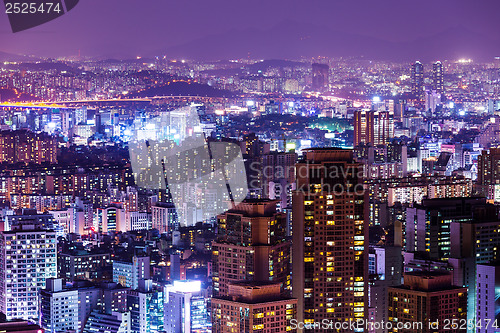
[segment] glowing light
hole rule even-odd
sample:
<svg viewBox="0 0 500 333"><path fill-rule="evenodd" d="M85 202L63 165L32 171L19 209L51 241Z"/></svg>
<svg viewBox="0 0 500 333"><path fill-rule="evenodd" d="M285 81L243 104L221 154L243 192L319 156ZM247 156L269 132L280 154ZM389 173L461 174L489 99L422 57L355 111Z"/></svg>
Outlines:
<svg viewBox="0 0 500 333"><path fill-rule="evenodd" d="M52 122L50 122L47 124L49 128L54 129L56 128L56 123Z"/></svg>
<svg viewBox="0 0 500 333"><path fill-rule="evenodd" d="M454 102L450 101L448 104L449 109L450 108L454 108L455 105Z"/></svg>
<svg viewBox="0 0 500 333"><path fill-rule="evenodd" d="M127 136L131 136L132 135L132 131L128 129L124 131L124 135Z"/></svg>
<svg viewBox="0 0 500 333"><path fill-rule="evenodd" d="M250 100L246 102L246 105L249 106L254 106L255 104L255 102Z"/></svg>
<svg viewBox="0 0 500 333"><path fill-rule="evenodd" d="M459 115L461 116L465 116L466 112L462 110L463 111L459 111Z"/></svg>
<svg viewBox="0 0 500 333"><path fill-rule="evenodd" d="M197 292L201 291L201 281L174 281L173 286L171 290L179 292Z"/></svg>
<svg viewBox="0 0 500 333"><path fill-rule="evenodd" d="M374 96L372 100L373 100L374 103L379 103L381 102L381 98L378 96Z"/></svg>
<svg viewBox="0 0 500 333"><path fill-rule="evenodd" d="M286 150L292 150L296 149L296 144L292 142L290 142L286 144Z"/></svg>
<svg viewBox="0 0 500 333"><path fill-rule="evenodd" d="M154 123L147 123L149 124L145 124L147 125L145 126L147 130L154 130L156 126L155 125Z"/></svg>

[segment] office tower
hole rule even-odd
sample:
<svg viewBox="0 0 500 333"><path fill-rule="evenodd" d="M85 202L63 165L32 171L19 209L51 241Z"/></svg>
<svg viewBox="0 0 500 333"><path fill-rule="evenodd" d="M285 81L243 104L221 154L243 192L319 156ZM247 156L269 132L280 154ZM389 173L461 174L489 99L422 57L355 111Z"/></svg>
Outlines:
<svg viewBox="0 0 500 333"><path fill-rule="evenodd" d="M97 221L98 225L95 231L106 233L110 231L127 231L126 225L125 212L123 208L110 206L106 208L97 208Z"/></svg>
<svg viewBox="0 0 500 333"><path fill-rule="evenodd" d="M137 289L139 285L139 281L142 279L150 279L150 257L146 256L136 256L134 255L131 261L125 261L113 260L113 282L121 284L122 286L129 287L133 289Z"/></svg>
<svg viewBox="0 0 500 333"><path fill-rule="evenodd" d="M324 319L336 321L366 319L368 306L368 203L368 193L363 190L363 166L354 161L352 150L328 148L305 149L303 159L298 162L296 168L297 188L293 196L293 274L292 287L293 297L298 299L298 321L312 324L320 322Z"/></svg>
<svg viewBox="0 0 500 333"><path fill-rule="evenodd" d="M444 325L448 320L451 324L453 320L458 323L467 321L467 287L452 286L452 277L449 272L437 271L433 272L413 272L404 274L404 284L399 287L392 287L388 289L388 318L394 328L400 323L407 325L402 329L397 330L409 333L418 333L445 332ZM457 325L456 332L466 332L466 326ZM439 323L438 327L433 326L437 322Z"/></svg>
<svg viewBox="0 0 500 333"><path fill-rule="evenodd" d="M62 279L46 279L46 288L39 291L40 311L40 324L46 331L51 333L69 331L71 330L78 331L78 290L74 289L71 290L63 289Z"/></svg>
<svg viewBox="0 0 500 333"><path fill-rule="evenodd" d="M164 331L164 296L162 288L153 285L152 280L139 280L139 287L135 290L129 290L127 297L127 305L131 315L131 333L141 333L160 332Z"/></svg>
<svg viewBox="0 0 500 333"><path fill-rule="evenodd" d="M477 265L476 278L476 283L469 292L475 292L476 296L475 313L475 323L481 323L481 325L477 325L476 333L500 332L500 328L497 327L500 325L500 305L498 302L500 295L500 265L498 261L487 264L481 264Z"/></svg>
<svg viewBox="0 0 500 333"><path fill-rule="evenodd" d="M411 74L410 72L411 80L411 91L415 98L420 100L423 99L424 87L424 67L422 63L418 61L411 65Z"/></svg>
<svg viewBox="0 0 500 333"><path fill-rule="evenodd" d="M110 314L103 314L96 310L91 313L91 314L83 330L83 333L131 333L131 316L130 312L113 312Z"/></svg>
<svg viewBox="0 0 500 333"><path fill-rule="evenodd" d="M151 209L152 213L152 228L157 230L161 233L166 233L171 232L178 229L178 222L176 210L175 206L171 203L167 203L157 202L156 204L152 205Z"/></svg>
<svg viewBox="0 0 500 333"><path fill-rule="evenodd" d="M4 314L7 320L12 320L17 318L28 319L39 318L38 307L38 290L45 288L45 279L57 277L57 248L55 232L42 229L35 225L20 225L13 230L0 232L0 312Z"/></svg>
<svg viewBox="0 0 500 333"><path fill-rule="evenodd" d="M385 145L389 143L389 139L394 137L394 115L387 111L371 111L363 110L363 111L354 111L354 146L356 147L362 143L366 144L377 145L381 144Z"/></svg>
<svg viewBox="0 0 500 333"><path fill-rule="evenodd" d="M174 281L174 283L165 287L165 305L164 309L165 315L165 332L170 333L205 331L209 330L211 326L208 313L210 309L207 306L207 299L202 290L200 281Z"/></svg>
<svg viewBox="0 0 500 333"><path fill-rule="evenodd" d="M329 84L329 66L325 64L313 63L312 66L312 90L315 91L322 92L326 90L328 90Z"/></svg>
<svg viewBox="0 0 500 333"><path fill-rule="evenodd" d="M213 293L214 297L226 296L228 292L228 283L247 280L264 281L272 281L281 285L283 295L289 294L290 286L290 244L286 239L286 214L276 212L276 201L265 199L249 199L244 201L225 213L218 216L218 225L217 238L212 244L212 271Z"/></svg>
<svg viewBox="0 0 500 333"><path fill-rule="evenodd" d="M435 90L437 93L442 94L444 93L444 73L443 64L439 61L437 61L437 62L433 64L432 81L432 90Z"/></svg>
<svg viewBox="0 0 500 333"><path fill-rule="evenodd" d="M150 230L151 228L151 214L150 214L146 212L132 211L130 212L125 212L125 218L126 230Z"/></svg>
<svg viewBox="0 0 500 333"><path fill-rule="evenodd" d="M44 132L38 134L25 130L19 130L15 131L0 131L0 163L6 163L13 164L17 163L34 164L40 164L48 162L52 164L57 163L57 155L58 147L57 138L50 135Z"/></svg>
<svg viewBox="0 0 500 333"><path fill-rule="evenodd" d="M296 319L297 311L297 299L287 298L280 295L280 284L269 282L239 282L241 283L230 283L227 296L223 297L212 298L212 333L219 333L242 332L296 332L292 320Z"/></svg>
<svg viewBox="0 0 500 333"><path fill-rule="evenodd" d="M101 278L105 269L111 266L111 262L110 253L94 253L83 250L75 250L71 251L59 253L58 258L58 267L59 277L63 278L67 281L86 279L92 280Z"/></svg>

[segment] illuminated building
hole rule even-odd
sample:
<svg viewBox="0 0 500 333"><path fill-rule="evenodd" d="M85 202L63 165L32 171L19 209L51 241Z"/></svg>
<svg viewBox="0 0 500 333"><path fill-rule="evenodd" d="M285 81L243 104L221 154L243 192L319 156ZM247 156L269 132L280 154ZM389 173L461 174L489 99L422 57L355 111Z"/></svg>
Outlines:
<svg viewBox="0 0 500 333"><path fill-rule="evenodd" d="M227 296L223 297L212 298L212 333L219 333L242 332L296 332L291 323L291 319L296 319L297 311L297 300L280 296L280 284L259 282L241 282L239 283L230 284Z"/></svg>
<svg viewBox="0 0 500 333"><path fill-rule="evenodd" d="M354 111L354 145L355 147L362 143L366 144L377 145L384 144L382 145L388 144L390 138L394 137L394 114L387 111Z"/></svg>
<svg viewBox="0 0 500 333"><path fill-rule="evenodd" d="M120 261L116 260L113 261L113 282L121 284L122 286L129 287L133 289L137 289L139 285L139 281L143 279L150 279L150 257L144 257L134 256L131 262Z"/></svg>
<svg viewBox="0 0 500 333"><path fill-rule="evenodd" d="M151 207L152 215L152 228L157 230L161 233L166 233L170 231L176 230L178 227L178 222L176 210L175 206L170 203L166 203L158 202Z"/></svg>
<svg viewBox="0 0 500 333"><path fill-rule="evenodd" d="M440 94L444 93L444 75L443 64L439 61L437 61L437 62L433 64L432 79L432 87L436 92Z"/></svg>
<svg viewBox="0 0 500 333"><path fill-rule="evenodd" d="M281 285L283 295L289 294L290 284L290 243L286 239L286 214L276 212L276 201L265 199L248 199L239 204L234 208L218 216L218 229L217 238L212 244L212 271L213 293L214 297L226 296L228 292L228 283L238 281L272 281Z"/></svg>
<svg viewBox="0 0 500 333"><path fill-rule="evenodd" d="M39 226L22 224L10 231L0 232L0 312L4 314L7 320L20 319L39 319L38 306L38 290L45 288L45 279L57 277L56 235L54 231L43 230Z"/></svg>
<svg viewBox="0 0 500 333"><path fill-rule="evenodd" d="M65 331L78 330L78 290L74 289L73 290L63 289L62 279L47 279L46 284L46 288L39 291L40 307L40 323L46 332L60 332Z"/></svg>
<svg viewBox="0 0 500 333"><path fill-rule="evenodd" d="M353 150L329 148L317 148L305 150L304 159L297 163L297 188L293 196L293 274L292 287L293 297L298 298L298 321L312 324L317 323L325 319L335 320L366 319L368 314L368 201L368 194L363 187L363 166L353 160Z"/></svg>
<svg viewBox="0 0 500 333"><path fill-rule="evenodd" d="M411 65L411 71L410 75L411 79L411 91L415 98L420 99L424 98L423 97L424 89L424 67L422 63L418 61Z"/></svg>
<svg viewBox="0 0 500 333"><path fill-rule="evenodd" d="M81 250L83 251L75 251L71 253L60 253L58 256L59 276L63 278L67 281L71 281L81 279L89 279L91 280L99 278L105 268L111 266L110 253L91 253Z"/></svg>
<svg viewBox="0 0 500 333"><path fill-rule="evenodd" d="M208 300L201 289L201 281L174 281L173 285L169 285L165 287L165 325L164 330L168 333L195 332L205 332L210 331L211 323L209 319L207 305Z"/></svg>
<svg viewBox="0 0 500 333"><path fill-rule="evenodd" d="M131 333L139 333L162 332L164 331L164 294L162 288L153 285L153 280L139 280L138 289L128 291L127 300L127 305L131 315Z"/></svg>
<svg viewBox="0 0 500 333"><path fill-rule="evenodd" d="M457 287L452 285L452 277L449 272L437 271L431 272L413 272L404 274L404 284L399 287L392 287L388 288L388 320L392 323L393 327L397 327L397 323L402 323L408 325L404 329L396 330L402 332L413 333L447 332L444 326L445 321L465 322L467 318L467 287ZM455 331L462 332L466 332L465 326L459 326ZM431 323L439 322L438 328L432 329Z"/></svg>
<svg viewBox="0 0 500 333"><path fill-rule="evenodd" d="M47 162L52 164L53 163L57 163L57 139L45 133L38 134L23 130L17 131L0 131L0 163L7 163L11 164L20 163L27 163L39 164Z"/></svg>

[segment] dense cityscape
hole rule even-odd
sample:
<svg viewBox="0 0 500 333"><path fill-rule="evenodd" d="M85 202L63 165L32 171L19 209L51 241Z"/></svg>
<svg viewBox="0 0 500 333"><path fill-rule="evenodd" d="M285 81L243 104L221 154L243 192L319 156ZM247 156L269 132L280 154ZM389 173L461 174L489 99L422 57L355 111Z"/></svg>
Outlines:
<svg viewBox="0 0 500 333"><path fill-rule="evenodd" d="M379 1L363 0L267 1L3 0L0 27L0 333L449 333L500 333L500 37L499 0L468 1L464 0Z"/></svg>
<svg viewBox="0 0 500 333"><path fill-rule="evenodd" d="M99 61L80 59L30 59L4 62L0 67L1 102L0 162L1 235L0 240L0 330L23 326L23 332L277 332L304 330L354 332L443 332L447 329L475 332L497 332L500 232L500 175L497 167L500 156L500 57L483 64L466 59L405 63L380 62L354 58L318 58L298 61L237 59L232 61L200 62L159 57L145 59ZM172 178L171 157L152 156L188 143L190 138L212 147L208 173L217 143L237 147L235 159L242 158L235 170L223 169L230 192L220 190L210 178L203 179L203 159L175 172L190 174L184 181ZM136 153L144 143L152 154ZM164 163L163 169L155 173L151 165Z"/></svg>

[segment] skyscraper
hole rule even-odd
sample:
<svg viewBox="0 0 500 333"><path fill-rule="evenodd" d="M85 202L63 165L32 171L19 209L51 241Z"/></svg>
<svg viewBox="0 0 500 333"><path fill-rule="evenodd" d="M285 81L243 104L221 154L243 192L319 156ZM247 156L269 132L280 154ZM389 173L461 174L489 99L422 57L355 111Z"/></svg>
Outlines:
<svg viewBox="0 0 500 333"><path fill-rule="evenodd" d="M432 80L433 90L441 94L444 92L444 75L443 64L439 61L433 64Z"/></svg>
<svg viewBox="0 0 500 333"><path fill-rule="evenodd" d="M0 232L0 312L4 314L7 320L23 318L21 319L39 318L38 305L38 290L45 288L46 278L57 278L56 232L41 229L40 226L21 224L13 230Z"/></svg>
<svg viewBox="0 0 500 333"><path fill-rule="evenodd" d="M312 90L321 92L326 90L328 89L329 79L329 66L325 64L316 63L312 63Z"/></svg>
<svg viewBox="0 0 500 333"><path fill-rule="evenodd" d="M276 212L276 201L255 199L253 200L246 200L227 212L218 216L218 232L216 241L212 245L212 254L213 293L214 297L227 296L229 283L239 281L272 281L280 284L284 295L289 294L290 284L290 244L286 239L286 214Z"/></svg>
<svg viewBox="0 0 500 333"><path fill-rule="evenodd" d="M384 144L388 144L390 138L394 137L394 114L387 111L354 111L354 145L355 147L362 143L374 145Z"/></svg>
<svg viewBox="0 0 500 333"><path fill-rule="evenodd" d="M422 99L423 98L424 86L424 68L423 64L419 61L418 61L411 65L411 90L414 97L418 99Z"/></svg>
<svg viewBox="0 0 500 333"><path fill-rule="evenodd" d="M299 161L296 167L297 181L297 188L293 196L293 274L292 287L293 297L298 299L297 317L299 322L310 324L318 323L325 319L336 321L366 319L368 302L368 250L367 203L368 197L363 188L363 166L354 161L352 150L328 148L305 149L303 160Z"/></svg>

